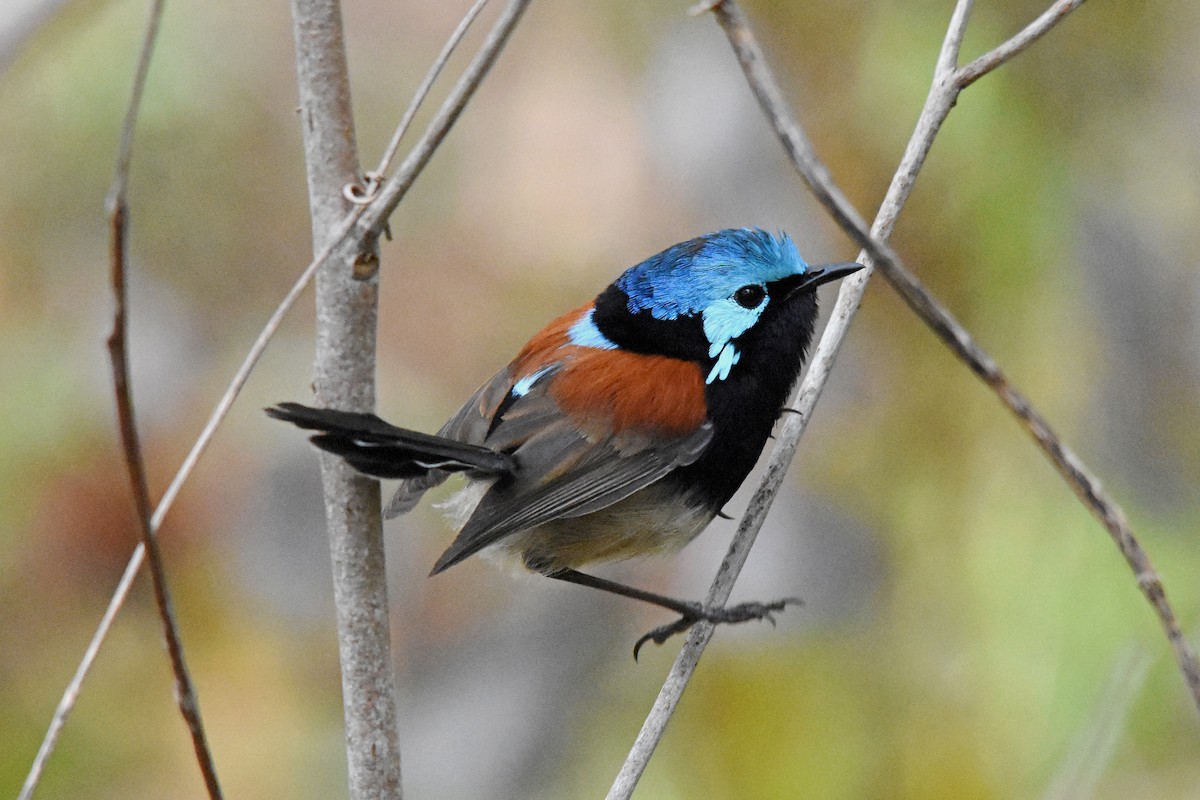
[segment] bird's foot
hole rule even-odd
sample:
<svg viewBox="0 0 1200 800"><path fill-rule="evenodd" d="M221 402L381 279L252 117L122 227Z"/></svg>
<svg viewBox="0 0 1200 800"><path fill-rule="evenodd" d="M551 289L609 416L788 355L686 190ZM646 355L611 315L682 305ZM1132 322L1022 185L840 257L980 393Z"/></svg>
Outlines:
<svg viewBox="0 0 1200 800"><path fill-rule="evenodd" d="M702 620L715 624L731 624L764 619L775 625L774 613L782 611L789 605L801 605L803 601L793 596L768 603L756 602L747 602L732 606L711 608L697 604L691 604L691 610L681 615L679 619L671 623L657 627L639 638L633 649L633 657L637 660L640 649L649 640L660 646L674 635L685 632Z"/></svg>

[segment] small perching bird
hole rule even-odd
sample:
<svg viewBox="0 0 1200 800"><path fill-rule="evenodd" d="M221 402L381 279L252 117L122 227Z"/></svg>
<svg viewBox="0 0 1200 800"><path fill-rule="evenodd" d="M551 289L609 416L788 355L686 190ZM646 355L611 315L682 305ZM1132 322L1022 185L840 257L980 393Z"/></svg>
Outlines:
<svg viewBox="0 0 1200 800"><path fill-rule="evenodd" d="M311 441L369 476L402 480L385 511L390 518L409 511L427 490L460 471L469 479L460 497L465 510L457 537L432 568L434 575L486 548L516 557L533 572L652 603L680 613L680 619L644 635L635 646L634 655L647 639L660 643L702 619L721 624L770 617L790 600L712 608L651 593L580 572L584 565L680 549L701 532L734 494L756 462L800 372L817 316L817 287L857 271L862 265L846 263L814 268L804 263L790 238L756 229L729 229L679 243L629 269L592 301L554 320L531 339L512 361L482 386L434 436L396 427L372 415L282 403L266 413L316 432Z"/></svg>

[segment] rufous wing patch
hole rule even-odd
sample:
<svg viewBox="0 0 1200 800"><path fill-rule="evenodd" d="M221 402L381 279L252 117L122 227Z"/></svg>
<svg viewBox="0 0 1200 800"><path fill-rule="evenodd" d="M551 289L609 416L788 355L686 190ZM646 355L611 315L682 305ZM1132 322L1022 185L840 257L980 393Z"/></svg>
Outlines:
<svg viewBox="0 0 1200 800"><path fill-rule="evenodd" d="M532 337L513 361L511 366L514 382L562 359L564 347L569 345L569 330L583 315L593 307L594 303L590 302L557 318ZM572 346L570 350L579 349Z"/></svg>
<svg viewBox="0 0 1200 800"><path fill-rule="evenodd" d="M569 330L595 305L590 302L555 319L531 339L512 362L509 372L514 383L554 364L559 367L547 380L550 395L579 428L596 437L627 433L659 433L674 437L687 437L707 421L703 374L698 364L673 358L576 345L571 342Z"/></svg>
<svg viewBox="0 0 1200 800"><path fill-rule="evenodd" d="M601 350L568 346L558 352L566 355L550 386L550 392L560 406L581 429L596 433L594 422L607 426L612 434L647 432L679 437L690 436L707 421L703 375L698 364L673 358L633 353L617 350Z"/></svg>

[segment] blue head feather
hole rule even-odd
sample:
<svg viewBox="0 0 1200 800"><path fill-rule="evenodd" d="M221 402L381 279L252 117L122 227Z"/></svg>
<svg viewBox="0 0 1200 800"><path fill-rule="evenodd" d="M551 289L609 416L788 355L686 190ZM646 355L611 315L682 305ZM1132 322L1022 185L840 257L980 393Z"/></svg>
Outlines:
<svg viewBox="0 0 1200 800"><path fill-rule="evenodd" d="M675 245L629 269L615 283L629 297L628 306L631 313L648 311L657 319L667 320L700 313L716 301L730 297L739 287L756 283L762 284L806 272L807 267L790 238L782 232L778 237L756 227L722 230Z"/></svg>
<svg viewBox="0 0 1200 800"><path fill-rule="evenodd" d="M755 308L745 308L733 298L738 289L750 285L761 285L804 273L808 268L790 238L782 232L778 237L757 228L723 230L673 246L626 271L615 283L628 297L628 310L634 314L647 311L658 320L672 320L684 316L700 315L709 345L708 355L713 361L706 383L726 379L740 359L740 353L734 341L755 324L771 300L765 296Z"/></svg>

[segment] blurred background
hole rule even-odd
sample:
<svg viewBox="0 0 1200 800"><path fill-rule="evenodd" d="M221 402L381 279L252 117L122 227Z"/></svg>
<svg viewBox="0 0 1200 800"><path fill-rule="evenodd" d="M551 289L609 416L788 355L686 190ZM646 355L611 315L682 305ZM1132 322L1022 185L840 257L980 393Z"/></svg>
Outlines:
<svg viewBox="0 0 1200 800"><path fill-rule="evenodd" d="M778 623L720 629L639 789L638 798L1188 798L1200 796L1200 725L1159 627L1112 543L992 396L876 278L734 599L805 598ZM1200 272L1199 5L1186 1L1087 4L1034 48L964 93L936 145L894 236L899 251L1032 398L1125 507L1194 642L1200 617ZM789 230L810 262L851 259L855 251L806 195L760 115L714 20L686 15L688 3L535 1L491 76L395 216L383 252L379 412L399 423L432 431L545 321L591 297L623 269L677 241L720 227L755 225ZM0 795L13 796L137 538L117 440L104 339L112 323L103 206L147 3L21 0L0 11L0 746ZM168 4L137 134L132 181L132 351L135 395L155 496L163 490L268 313L310 258L310 241L287 4ZM288 320L164 525L162 536L187 654L227 796L333 798L346 793L339 675L316 459L300 434L263 416L263 405L309 398L313 321L311 293ZM629 655L633 640L667 615L576 587L511 576L476 558L432 580L424 576L451 536L436 510L426 507L387 528L406 797L593 798L607 790L679 645ZM782 83L833 173L866 216L874 213L918 115L951 2L746 2ZM200 797L204 791L178 711L145 576L103 650L45 776L39 797ZM362 163L373 166L416 84L469 3L348 2L346 22ZM685 597L703 596L735 525L719 520L678 559L605 567L603 574ZM979 3L963 58L993 47L1041 12L1045 2ZM449 69L456 74L484 35L481 27Z"/></svg>

